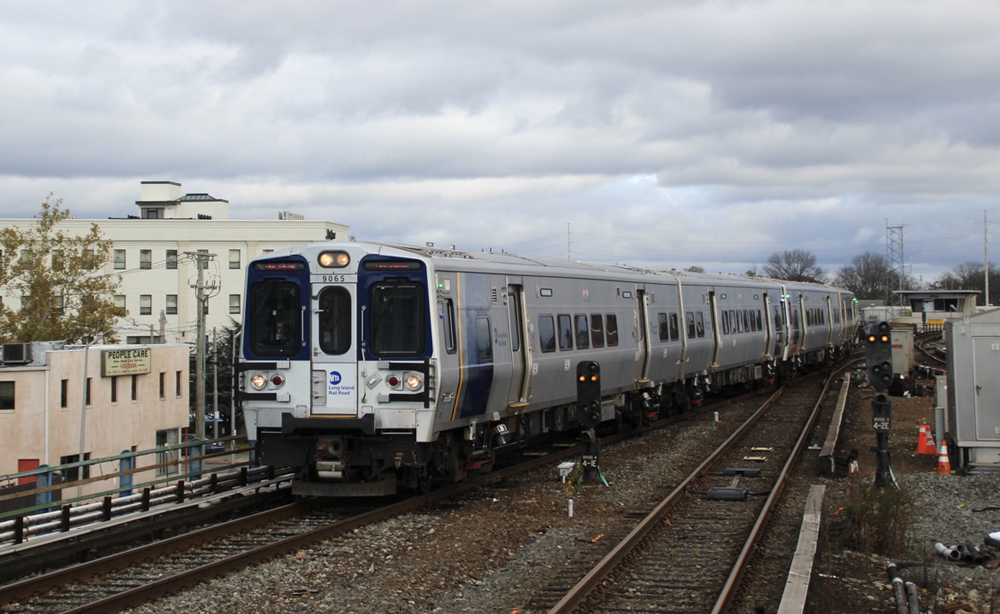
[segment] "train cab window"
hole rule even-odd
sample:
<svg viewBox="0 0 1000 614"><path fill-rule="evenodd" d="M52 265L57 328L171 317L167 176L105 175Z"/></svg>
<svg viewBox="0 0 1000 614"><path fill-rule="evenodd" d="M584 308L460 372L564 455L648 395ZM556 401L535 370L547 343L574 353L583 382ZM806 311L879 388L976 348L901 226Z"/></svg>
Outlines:
<svg viewBox="0 0 1000 614"><path fill-rule="evenodd" d="M695 324L696 336L699 338L703 338L705 335L705 326L704 317L703 313L699 311L695 313Z"/></svg>
<svg viewBox="0 0 1000 614"><path fill-rule="evenodd" d="M606 317L607 329L607 343L608 347L618 347L618 331L616 314L609 313Z"/></svg>
<svg viewBox="0 0 1000 614"><path fill-rule="evenodd" d="M679 341L679 319L677 313L669 313L669 329L670 341Z"/></svg>
<svg viewBox="0 0 1000 614"><path fill-rule="evenodd" d="M591 343L593 348L600 348L604 347L604 331L602 318L600 314L591 314L590 319Z"/></svg>
<svg viewBox="0 0 1000 614"><path fill-rule="evenodd" d="M301 310L299 304L299 288L296 284L287 282L268 282L254 285L250 293L251 342L254 353L263 356L291 356L297 354L301 345L299 337L301 333Z"/></svg>
<svg viewBox="0 0 1000 614"><path fill-rule="evenodd" d="M352 328L353 312L350 293L345 287L326 287L320 294L318 304L318 329L320 349L328 355L341 355L347 352L352 344Z"/></svg>
<svg viewBox="0 0 1000 614"><path fill-rule="evenodd" d="M696 337L695 331L694 312L686 312L685 315L688 337L690 340Z"/></svg>
<svg viewBox="0 0 1000 614"><path fill-rule="evenodd" d="M557 318L559 330L559 346L560 350L573 350L573 339L572 324L570 316L567 314L559 314Z"/></svg>
<svg viewBox="0 0 1000 614"><path fill-rule="evenodd" d="M480 363L487 363L492 362L493 358L491 334L489 319L484 316L479 316L476 322L476 332L477 356Z"/></svg>
<svg viewBox="0 0 1000 614"><path fill-rule="evenodd" d="M389 356L393 355L408 356L423 354L425 348L426 294L422 286L412 282L387 281L372 285L371 293L371 349L375 354Z"/></svg>
<svg viewBox="0 0 1000 614"><path fill-rule="evenodd" d="M574 323L576 339L576 345L577 349L588 349L590 345L587 317L585 314L577 314L574 319Z"/></svg>
<svg viewBox="0 0 1000 614"><path fill-rule="evenodd" d="M553 352L556 348L554 320L552 315L542 315L539 319L539 334L540 348L542 352Z"/></svg>

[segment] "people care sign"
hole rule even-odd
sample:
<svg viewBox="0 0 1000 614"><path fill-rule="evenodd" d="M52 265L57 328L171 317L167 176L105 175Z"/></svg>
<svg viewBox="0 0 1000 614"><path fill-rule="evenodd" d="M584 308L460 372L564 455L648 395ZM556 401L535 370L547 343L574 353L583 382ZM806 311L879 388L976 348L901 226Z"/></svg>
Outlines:
<svg viewBox="0 0 1000 614"><path fill-rule="evenodd" d="M102 377L142 374L149 373L151 369L151 348L131 348L127 349L106 350L102 351L101 370Z"/></svg>

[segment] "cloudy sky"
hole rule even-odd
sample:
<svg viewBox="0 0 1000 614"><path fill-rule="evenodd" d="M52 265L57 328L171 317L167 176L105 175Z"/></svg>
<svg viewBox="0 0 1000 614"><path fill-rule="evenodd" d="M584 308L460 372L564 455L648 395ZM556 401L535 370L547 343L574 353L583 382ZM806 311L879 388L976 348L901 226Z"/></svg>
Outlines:
<svg viewBox="0 0 1000 614"><path fill-rule="evenodd" d="M785 249L809 249L831 273L865 250L886 254L886 226L903 228L905 258L913 274L928 282L963 261L983 261L985 211L992 243L1000 247L1000 4L983 0L681 1L284 1L7 1L0 27L0 204L3 217L31 217L50 191L78 217L105 218L133 213L141 180L168 180L230 201L234 218L271 219L279 209L347 224L358 239L451 245L467 250L504 249L528 256L743 272Z"/></svg>

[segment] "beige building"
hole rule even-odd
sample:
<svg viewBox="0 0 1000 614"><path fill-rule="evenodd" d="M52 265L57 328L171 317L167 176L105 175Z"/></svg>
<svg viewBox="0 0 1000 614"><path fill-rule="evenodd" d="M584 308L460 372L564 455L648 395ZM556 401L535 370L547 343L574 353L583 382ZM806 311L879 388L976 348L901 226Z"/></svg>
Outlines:
<svg viewBox="0 0 1000 614"><path fill-rule="evenodd" d="M178 442L189 418L189 347L183 344L63 346L59 343L4 344L0 372L0 477L46 465L51 467L78 461L81 448L81 419L85 426L83 445L85 460L113 457L125 451L140 451ZM153 454L137 458L137 467L150 466L168 459L166 454ZM137 477L136 483L176 472L176 467L152 470ZM117 463L91 468L87 473L94 477L116 471ZM84 488L85 494L114 488L114 483L97 483Z"/></svg>
<svg viewBox="0 0 1000 614"><path fill-rule="evenodd" d="M201 193L183 194L180 183L168 181L142 181L140 198L131 213L124 211L122 218L102 219L70 219L59 224L59 229L74 235L86 233L92 224L97 224L103 237L113 242L111 258L103 273L121 275L121 287L114 300L130 312L128 319L118 324L140 324L150 332L132 331L122 338L131 343L175 343L193 343L196 339L198 254L207 255L203 269L203 296L207 297L206 335L210 337L214 328L221 329L241 320L246 265L250 259L271 251L306 243L348 239L348 226L331 222L308 220L288 212L278 212L275 220L231 220L229 201ZM36 222L31 219L0 219L0 226L28 228ZM10 308L17 308L21 297L6 295L2 298Z"/></svg>

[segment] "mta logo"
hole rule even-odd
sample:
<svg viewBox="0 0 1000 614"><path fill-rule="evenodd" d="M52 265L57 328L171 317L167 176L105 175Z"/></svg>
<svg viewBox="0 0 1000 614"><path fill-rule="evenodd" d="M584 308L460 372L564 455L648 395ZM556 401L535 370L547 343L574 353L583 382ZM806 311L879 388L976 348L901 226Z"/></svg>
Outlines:
<svg viewBox="0 0 1000 614"><path fill-rule="evenodd" d="M330 385L337 385L341 382L342 378L340 373L335 371L330 371Z"/></svg>

